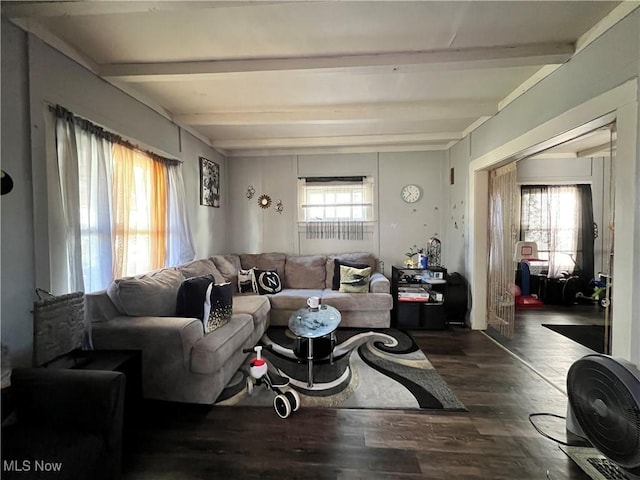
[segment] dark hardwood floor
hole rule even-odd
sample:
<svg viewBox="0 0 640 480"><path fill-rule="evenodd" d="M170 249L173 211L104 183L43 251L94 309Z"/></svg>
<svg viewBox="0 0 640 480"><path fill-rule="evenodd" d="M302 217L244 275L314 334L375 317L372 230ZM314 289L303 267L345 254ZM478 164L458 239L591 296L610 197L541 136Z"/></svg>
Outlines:
<svg viewBox="0 0 640 480"><path fill-rule="evenodd" d="M446 331L415 331L414 337L440 374L467 408L468 412L431 412L302 408L287 420L280 419L272 409L256 407L211 407L147 403L130 440L124 459L124 479L295 479L547 479L589 479L586 475L562 453L555 442L540 435L528 421L529 414L544 412L565 415L566 395L483 333L462 328L452 328ZM537 371L549 370L558 382L569 358L581 353L578 349L569 353L567 339L538 325L544 313L525 314L524 332L534 332L530 339L527 334L514 343L531 364L539 363ZM565 439L564 421L556 419L538 419L538 425L552 437Z"/></svg>
<svg viewBox="0 0 640 480"><path fill-rule="evenodd" d="M570 306L546 306L540 309L525 309L516 311L515 328L515 333L512 338L506 338L494 330L488 329L487 334L517 356L562 391L566 393L566 377L571 364L583 356L595 352L567 338L562 335L542 326L542 324L603 325L605 318L605 310L594 304L582 304ZM604 348L604 336L601 342Z"/></svg>

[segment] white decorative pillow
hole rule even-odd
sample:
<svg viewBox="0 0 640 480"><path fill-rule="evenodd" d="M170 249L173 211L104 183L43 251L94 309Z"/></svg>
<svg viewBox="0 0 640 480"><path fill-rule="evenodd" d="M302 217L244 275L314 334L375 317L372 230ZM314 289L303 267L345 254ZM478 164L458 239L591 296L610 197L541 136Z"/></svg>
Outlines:
<svg viewBox="0 0 640 480"><path fill-rule="evenodd" d="M256 282L255 277L254 268L246 270L240 269L238 273L238 291L241 293L257 292Z"/></svg>

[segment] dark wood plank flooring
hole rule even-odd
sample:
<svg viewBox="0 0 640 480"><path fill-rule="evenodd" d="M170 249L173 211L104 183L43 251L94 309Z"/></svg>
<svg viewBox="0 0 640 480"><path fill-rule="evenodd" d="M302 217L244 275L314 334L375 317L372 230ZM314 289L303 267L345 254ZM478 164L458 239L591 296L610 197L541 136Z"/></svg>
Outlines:
<svg viewBox="0 0 640 480"><path fill-rule="evenodd" d="M540 435L528 421L528 415L539 411L565 415L567 396L483 333L462 328L452 328L446 331L413 332L416 340L469 412L433 412L302 408L287 420L280 419L272 409L251 407L207 407L147 402L129 440L124 459L124 479L296 479L545 479L547 470L553 480L571 479L584 480L589 478L561 452L556 443ZM539 423L549 435L565 439L564 421L547 420ZM550 343L542 342L531 351L549 348L549 353L555 348Z"/></svg>
<svg viewBox="0 0 640 480"><path fill-rule="evenodd" d="M594 304L582 304L570 306L546 306L540 309L525 309L516 311L515 326L515 332L512 338L506 338L494 330L488 329L487 334L513 353L564 392L566 391L566 377L571 364L583 356L595 352L570 339L541 325L543 324L604 325L605 310Z"/></svg>

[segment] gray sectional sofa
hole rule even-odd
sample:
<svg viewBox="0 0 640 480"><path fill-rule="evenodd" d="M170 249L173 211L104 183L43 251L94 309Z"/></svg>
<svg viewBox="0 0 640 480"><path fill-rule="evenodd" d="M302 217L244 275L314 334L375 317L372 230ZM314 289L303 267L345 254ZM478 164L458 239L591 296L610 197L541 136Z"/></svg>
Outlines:
<svg viewBox="0 0 640 480"><path fill-rule="evenodd" d="M133 277L117 279L105 290L87 294L87 312L92 323L93 344L96 349L137 349L142 351L143 391L145 398L191 403L212 404L248 355L241 350L255 346L270 324L287 326L290 315L296 310L305 307L308 296L320 296L323 303L336 307L342 314L341 327L389 328L392 303L389 280L377 270L377 259L369 253L353 253L334 255L289 255L281 253L219 255ZM178 289L185 279L208 274L214 275L216 283L230 282L234 290L232 321L205 335L201 319L175 316ZM344 293L331 289L336 259L372 266L372 273L367 293ZM238 270L255 268L278 271L284 289L274 294L238 293Z"/></svg>

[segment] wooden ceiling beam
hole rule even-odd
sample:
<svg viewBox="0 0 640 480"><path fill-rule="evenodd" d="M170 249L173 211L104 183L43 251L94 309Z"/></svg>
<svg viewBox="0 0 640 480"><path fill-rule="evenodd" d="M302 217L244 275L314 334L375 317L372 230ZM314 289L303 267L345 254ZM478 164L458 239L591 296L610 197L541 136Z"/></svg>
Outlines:
<svg viewBox="0 0 640 480"><path fill-rule="evenodd" d="M253 2L219 1L212 2L196 1L135 1L131 0L111 1L79 1L75 0L67 1L54 0L56 1L21 1L3 2L2 8L3 12L8 18L43 17L48 17L65 16L63 17L148 13L182 10L197 10L217 8L239 8L256 5L290 3L281 1L257 1Z"/></svg>
<svg viewBox="0 0 640 480"><path fill-rule="evenodd" d="M216 126L231 125L235 126L264 125L341 124L357 124L378 123L391 120L406 121L417 121L451 119L465 119L496 114L497 110L497 101L460 101L446 101L389 103L358 105L336 105L312 107L273 109L261 111L213 112L178 114L173 117L175 121L190 125L205 125Z"/></svg>
<svg viewBox="0 0 640 480"><path fill-rule="evenodd" d="M519 67L563 63L569 59L574 51L574 45L570 43L545 43L537 44L406 52L312 57L248 59L151 63L101 64L99 71L100 75L106 78L134 82L201 80L221 74L283 71L340 70L375 68L388 68L390 72L402 71L402 67L417 66L421 70L448 70Z"/></svg>
<svg viewBox="0 0 640 480"><path fill-rule="evenodd" d="M461 133L455 132L447 133L401 134L371 135L317 137L269 138L212 140L212 146L225 150L278 148L312 147L359 146L417 144L445 144L451 141L462 139Z"/></svg>

